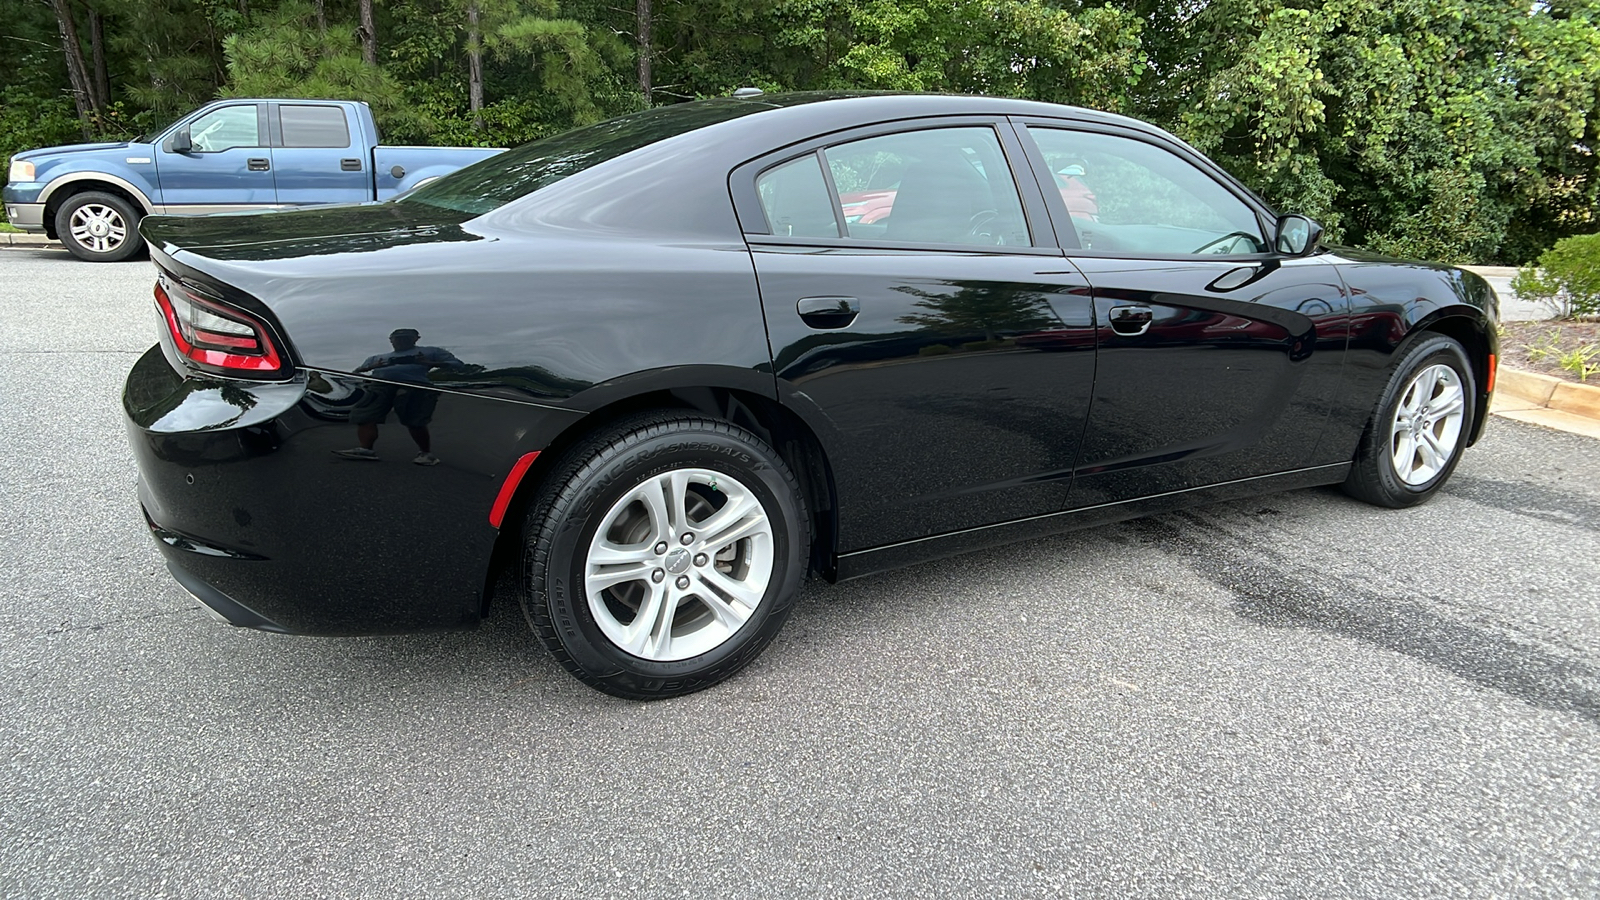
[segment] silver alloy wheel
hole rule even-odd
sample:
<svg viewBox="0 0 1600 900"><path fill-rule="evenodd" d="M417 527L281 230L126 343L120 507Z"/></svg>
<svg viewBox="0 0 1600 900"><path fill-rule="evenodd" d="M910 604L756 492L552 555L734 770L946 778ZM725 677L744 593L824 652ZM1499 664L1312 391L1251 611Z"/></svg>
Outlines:
<svg viewBox="0 0 1600 900"><path fill-rule="evenodd" d="M121 213L111 206L95 203L87 203L72 212L69 225L72 238L81 246L91 251L102 253L113 251L122 245L127 237L127 225Z"/></svg>
<svg viewBox="0 0 1600 900"><path fill-rule="evenodd" d="M585 564L585 592L590 612L606 637L630 655L661 662L686 659L711 651L728 640L750 619L763 599L775 567L773 526L760 500L740 482L726 474L703 468L685 468L663 473L634 487L607 510L590 544Z"/></svg>
<svg viewBox="0 0 1600 900"><path fill-rule="evenodd" d="M1451 366L1436 363L1419 372L1402 394L1391 425L1390 448L1395 475L1406 485L1419 486L1435 478L1449 463L1461 438L1465 409L1465 395L1460 376Z"/></svg>

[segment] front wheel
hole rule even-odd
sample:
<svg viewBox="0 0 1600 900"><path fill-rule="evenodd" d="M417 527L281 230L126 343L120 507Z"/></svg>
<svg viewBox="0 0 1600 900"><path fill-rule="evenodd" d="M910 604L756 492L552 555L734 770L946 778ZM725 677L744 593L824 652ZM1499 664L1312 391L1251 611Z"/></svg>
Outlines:
<svg viewBox="0 0 1600 900"><path fill-rule="evenodd" d="M688 694L724 680L755 659L781 628L793 606L808 558L809 540L804 504L795 478L781 458L754 435L728 423L689 414L659 414L612 429L566 454L526 520L522 599L526 616L540 639L570 673L600 691L631 699L655 699Z"/></svg>
<svg viewBox="0 0 1600 900"><path fill-rule="evenodd" d="M1397 366L1364 435L1344 488L1351 495L1383 507L1401 508L1425 502L1444 484L1458 463L1470 433L1476 388L1472 370L1461 344L1443 335L1428 335L1408 350Z"/></svg>
<svg viewBox="0 0 1600 900"><path fill-rule="evenodd" d="M145 245L138 231L139 213L129 202L115 195L94 190L70 196L58 209L55 220L57 236L67 250L79 259L95 262L113 262L130 258Z"/></svg>

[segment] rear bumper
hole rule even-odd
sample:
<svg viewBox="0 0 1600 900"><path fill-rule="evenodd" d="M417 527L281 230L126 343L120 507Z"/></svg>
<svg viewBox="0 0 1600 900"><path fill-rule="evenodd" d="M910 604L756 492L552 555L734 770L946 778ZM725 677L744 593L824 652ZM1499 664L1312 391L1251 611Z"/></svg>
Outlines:
<svg viewBox="0 0 1600 900"><path fill-rule="evenodd" d="M129 437L139 470L138 497L160 549L180 584L235 625L288 633L346 635L471 628L481 619L490 561L500 533L487 520L500 484L518 457L551 438L564 413L534 406L440 390L430 426L438 466L412 465L417 450L407 430L393 421L380 425L379 462L350 460L334 454L357 443L348 412L372 381L318 373L302 374L293 382L268 384L180 375L156 347L135 363L123 394Z"/></svg>
<svg viewBox="0 0 1600 900"><path fill-rule="evenodd" d="M214 614L229 624L270 632L289 633L288 629L259 615L192 573L182 567L177 560L169 558L166 563L170 574L188 593L203 604Z"/></svg>

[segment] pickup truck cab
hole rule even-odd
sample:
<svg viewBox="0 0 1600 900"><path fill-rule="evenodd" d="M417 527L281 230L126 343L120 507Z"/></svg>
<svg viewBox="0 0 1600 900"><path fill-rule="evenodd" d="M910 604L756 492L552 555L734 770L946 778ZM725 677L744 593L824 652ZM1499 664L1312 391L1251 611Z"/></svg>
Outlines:
<svg viewBox="0 0 1600 900"><path fill-rule="evenodd" d="M501 149L381 146L372 113L365 102L280 99L226 99L207 104L169 126L137 141L75 145L29 151L14 155L2 199L11 225L58 239L77 257L94 262L126 259L142 248L137 223L145 215L192 215L323 204L385 200L418 185L499 153Z"/></svg>

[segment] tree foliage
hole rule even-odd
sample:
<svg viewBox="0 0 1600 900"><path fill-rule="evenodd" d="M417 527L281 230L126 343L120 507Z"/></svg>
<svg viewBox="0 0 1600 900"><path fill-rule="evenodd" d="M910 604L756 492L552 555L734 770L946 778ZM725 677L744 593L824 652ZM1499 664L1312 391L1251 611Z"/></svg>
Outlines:
<svg viewBox="0 0 1600 900"><path fill-rule="evenodd" d="M281 95L360 98L371 104L389 140L508 146L635 109L757 86L769 90L865 89L986 93L1082 105L1146 118L1187 138L1279 207L1318 217L1333 238L1393 253L1460 261L1525 261L1566 236L1594 231L1600 195L1600 0L762 0L635 0L0 0L0 39L13 51L0 104L0 153L91 134L128 137L215 96ZM82 45L77 64L63 50L66 30Z"/></svg>

